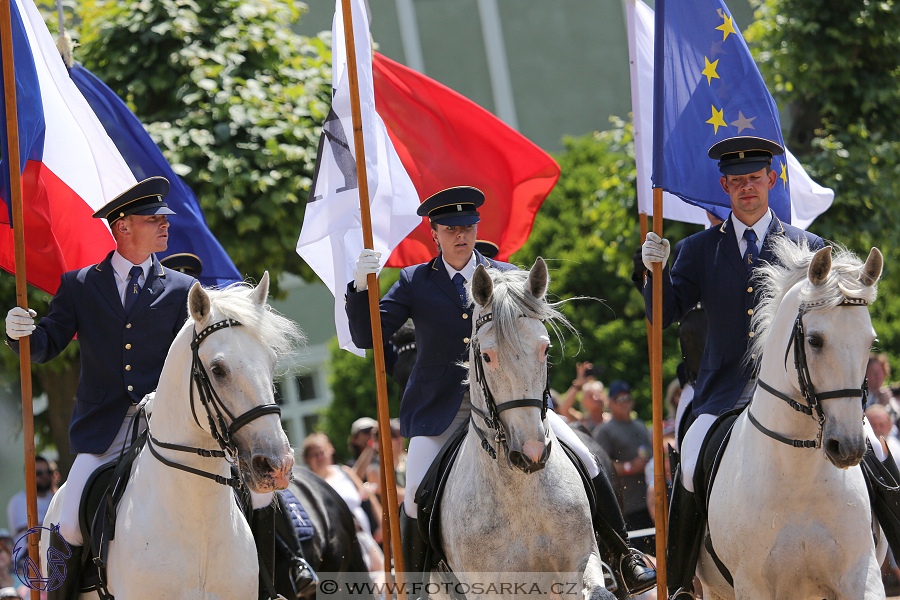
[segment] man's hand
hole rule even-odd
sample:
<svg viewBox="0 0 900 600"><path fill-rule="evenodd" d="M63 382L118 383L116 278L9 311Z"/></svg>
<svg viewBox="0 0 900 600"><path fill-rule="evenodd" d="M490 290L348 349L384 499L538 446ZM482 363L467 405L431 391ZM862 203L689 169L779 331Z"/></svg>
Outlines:
<svg viewBox="0 0 900 600"><path fill-rule="evenodd" d="M30 309L26 310L20 307L14 307L8 313L6 319L6 335L12 339L18 339L25 336L29 336L35 330L34 319L36 312Z"/></svg>
<svg viewBox="0 0 900 600"><path fill-rule="evenodd" d="M382 253L369 249L363 249L358 258L354 272L354 280L356 291L363 291L368 288L367 277L369 273L378 274L380 267L379 260Z"/></svg>
<svg viewBox="0 0 900 600"><path fill-rule="evenodd" d="M641 248L641 257L644 265L648 271L652 271L652 263L666 263L670 252L670 244L668 240L662 239L656 234L652 232L648 232L646 239Z"/></svg>

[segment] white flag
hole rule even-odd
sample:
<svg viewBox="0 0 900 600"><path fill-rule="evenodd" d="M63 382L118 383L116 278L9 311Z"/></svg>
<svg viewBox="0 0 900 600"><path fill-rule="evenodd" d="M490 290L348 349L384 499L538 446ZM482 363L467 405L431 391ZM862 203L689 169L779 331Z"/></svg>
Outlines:
<svg viewBox="0 0 900 600"><path fill-rule="evenodd" d="M335 295L335 323L340 347L360 355L364 353L352 344L345 309L344 296L347 284L353 280L353 267L364 244L359 199L348 74L341 0L336 0L332 42L333 101L331 110L324 124L318 152L315 176L296 250ZM364 0L351 0L358 80L374 249L381 252L382 267L393 250L423 219L415 213L420 203L418 195L389 138L385 125L375 109L370 40Z"/></svg>
<svg viewBox="0 0 900 600"><path fill-rule="evenodd" d="M629 53L631 80L639 211L652 216L652 138L654 47L654 11L641 0L627 0L627 9ZM789 150L785 149L787 161L791 195L791 224L805 230L816 217L829 208L833 202L834 192L821 186L812 180ZM663 216L668 219L705 225L709 224L704 209L690 204L673 195L663 192Z"/></svg>

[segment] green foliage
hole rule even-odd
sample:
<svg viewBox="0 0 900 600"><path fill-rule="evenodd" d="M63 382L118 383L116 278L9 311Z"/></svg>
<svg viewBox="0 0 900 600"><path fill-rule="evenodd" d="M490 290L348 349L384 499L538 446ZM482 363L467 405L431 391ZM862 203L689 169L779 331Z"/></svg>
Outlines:
<svg viewBox="0 0 900 600"><path fill-rule="evenodd" d="M333 338L329 345L331 372L329 384L334 397L332 403L322 413L323 417L317 429L326 433L332 441L336 451L335 462L342 462L350 457L347 441L352 423L358 418L366 416L377 419L375 364L373 351L367 351L364 359L339 348L337 338ZM391 378L387 378L387 384L390 415L395 418L399 413L400 400L398 387Z"/></svg>
<svg viewBox="0 0 900 600"><path fill-rule="evenodd" d="M555 389L566 390L575 375L575 363L587 360L604 370L599 377L607 385L614 379L627 380L633 386L637 409L642 417L649 419L651 398L646 324L643 298L631 281L634 254L640 245L640 233L635 186L636 175L632 125L614 117L609 131L564 140L566 151L556 158L561 168L561 178L541 208L528 241L513 257L513 262L528 268L538 255L547 259L551 277L550 294L561 299L572 299L562 310L580 334L580 340L568 339L564 352L554 340L551 383ZM681 359L675 328L664 331L664 375L666 382L675 376L675 368ZM698 230L696 226L666 221L664 231L667 238L676 241ZM573 299L584 295L590 299Z"/></svg>
<svg viewBox="0 0 900 600"><path fill-rule="evenodd" d="M263 269L269 269L275 290L282 270L310 279L315 276L294 251L313 174L319 132L330 105L330 45L326 39L310 39L293 33L290 27L306 6L280 0L92 0L79 4L79 42L75 57L126 101L162 149L167 159L197 195L210 227L242 274L259 277Z"/></svg>
<svg viewBox="0 0 900 600"><path fill-rule="evenodd" d="M900 3L895 1L755 0L757 20L747 31L762 72L782 110L792 123L785 140L816 181L835 190L835 204L810 227L814 232L864 254L877 245L886 257L879 299L872 307L873 320L879 335L878 348L900 358L900 268L900 207L896 200L900 195L900 57Z"/></svg>

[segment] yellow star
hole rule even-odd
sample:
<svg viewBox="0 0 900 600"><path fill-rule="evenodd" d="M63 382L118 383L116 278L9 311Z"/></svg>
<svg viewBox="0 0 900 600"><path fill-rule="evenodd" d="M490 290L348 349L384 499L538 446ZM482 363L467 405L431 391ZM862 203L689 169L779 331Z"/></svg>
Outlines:
<svg viewBox="0 0 900 600"><path fill-rule="evenodd" d="M725 122L723 117L724 109L720 111L715 110L715 105L711 106L712 112L712 118L705 122L714 125L714 133L717 134L718 128L720 126L726 127L728 126Z"/></svg>
<svg viewBox="0 0 900 600"><path fill-rule="evenodd" d="M716 71L717 64L719 61L718 59L711 63L708 58L704 57L705 63L705 67L702 72L702 76L703 75L707 76L708 80L708 84L711 85L711 78L720 78Z"/></svg>
<svg viewBox="0 0 900 600"><path fill-rule="evenodd" d="M723 41L726 40L729 33L735 34L737 33L733 26L733 20L731 17L722 15L724 16L724 23L715 29L723 31Z"/></svg>
<svg viewBox="0 0 900 600"><path fill-rule="evenodd" d="M788 187L787 186L787 176L786 163L782 163L781 168L781 173L780 177L783 181L784 188Z"/></svg>

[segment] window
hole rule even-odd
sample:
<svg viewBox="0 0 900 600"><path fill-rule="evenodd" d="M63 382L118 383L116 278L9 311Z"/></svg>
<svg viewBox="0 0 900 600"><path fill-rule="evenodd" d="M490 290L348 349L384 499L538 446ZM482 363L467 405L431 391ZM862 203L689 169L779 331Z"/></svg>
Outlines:
<svg viewBox="0 0 900 600"><path fill-rule="evenodd" d="M296 379L299 391L300 400L305 401L314 400L318 398L316 391L314 378L312 374L297 376Z"/></svg>
<svg viewBox="0 0 900 600"><path fill-rule="evenodd" d="M315 414L309 414L302 417L305 434L308 435L316 431L316 427L318 423L319 419L319 415Z"/></svg>

